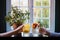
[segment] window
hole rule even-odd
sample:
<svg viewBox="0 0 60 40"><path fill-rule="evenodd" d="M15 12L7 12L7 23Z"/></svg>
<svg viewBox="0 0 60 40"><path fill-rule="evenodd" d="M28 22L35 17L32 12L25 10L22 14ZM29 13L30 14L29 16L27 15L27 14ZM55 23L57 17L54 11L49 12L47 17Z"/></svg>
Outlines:
<svg viewBox="0 0 60 40"><path fill-rule="evenodd" d="M49 28L50 28L50 0L33 0L33 20L34 22L38 22L39 21L44 23L45 24L44 27Z"/></svg>
<svg viewBox="0 0 60 40"><path fill-rule="evenodd" d="M28 0L11 0L11 5L13 6L17 6L19 10L20 9L24 11L23 12L26 10L28 10Z"/></svg>
<svg viewBox="0 0 60 40"><path fill-rule="evenodd" d="M55 0L11 0L11 5L16 6L20 9L24 10L22 11L26 10L30 10L30 23L36 22L39 21L43 22L45 25L46 23L45 27L50 30L53 31L54 31L55 25Z"/></svg>
<svg viewBox="0 0 60 40"><path fill-rule="evenodd" d="M50 22L50 14L49 16L50 12L50 0L33 0L33 6L31 10L33 9L33 22L42 21L46 26L44 27L49 28L50 24L49 20ZM28 10L28 4L29 6L28 1L29 0L11 0L11 5L13 6L17 6L18 8L24 10L22 11Z"/></svg>
<svg viewBox="0 0 60 40"><path fill-rule="evenodd" d="M31 3L31 5L32 6L31 9L32 10L31 13L33 14L33 19L32 20L33 20L33 22L37 22L37 21L43 22L44 23L47 30L49 30L49 31L54 32L55 31L55 0L31 0L32 3ZM32 4L34 4L32 5ZM33 1L33 2L32 1Z"/></svg>

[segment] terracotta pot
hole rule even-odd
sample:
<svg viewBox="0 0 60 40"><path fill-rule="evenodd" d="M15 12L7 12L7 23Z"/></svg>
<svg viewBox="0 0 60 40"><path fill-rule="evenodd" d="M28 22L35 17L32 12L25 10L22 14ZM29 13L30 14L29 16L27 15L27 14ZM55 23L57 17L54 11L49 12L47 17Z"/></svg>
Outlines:
<svg viewBox="0 0 60 40"><path fill-rule="evenodd" d="M14 30L15 29L17 28L17 24L15 23L12 25Z"/></svg>
<svg viewBox="0 0 60 40"><path fill-rule="evenodd" d="M15 23L11 26L13 26L13 29L15 29L21 25L22 25L22 23L16 24L18 23Z"/></svg>
<svg viewBox="0 0 60 40"><path fill-rule="evenodd" d="M14 30L21 25L23 25L21 23L19 24L15 23L11 26L13 26L13 30ZM18 34L13 37L21 37L21 33L20 32L24 31L22 30L24 29L20 29L19 33L20 34Z"/></svg>

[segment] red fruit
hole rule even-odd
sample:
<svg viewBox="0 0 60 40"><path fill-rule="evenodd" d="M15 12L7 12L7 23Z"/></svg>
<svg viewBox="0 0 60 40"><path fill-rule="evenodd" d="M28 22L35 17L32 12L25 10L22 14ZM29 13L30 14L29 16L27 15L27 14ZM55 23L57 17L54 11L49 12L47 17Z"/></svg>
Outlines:
<svg viewBox="0 0 60 40"><path fill-rule="evenodd" d="M35 28L36 28L38 24L37 23L33 23L32 27Z"/></svg>

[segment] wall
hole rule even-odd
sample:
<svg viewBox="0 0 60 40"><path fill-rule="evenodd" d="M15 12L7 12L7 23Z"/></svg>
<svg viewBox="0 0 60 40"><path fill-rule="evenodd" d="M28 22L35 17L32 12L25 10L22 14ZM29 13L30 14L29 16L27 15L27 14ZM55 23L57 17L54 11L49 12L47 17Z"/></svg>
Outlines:
<svg viewBox="0 0 60 40"><path fill-rule="evenodd" d="M11 8L11 0L6 0L6 15L8 14L8 10L9 12ZM10 25L8 24L10 23L6 23L6 31L10 31L11 29Z"/></svg>

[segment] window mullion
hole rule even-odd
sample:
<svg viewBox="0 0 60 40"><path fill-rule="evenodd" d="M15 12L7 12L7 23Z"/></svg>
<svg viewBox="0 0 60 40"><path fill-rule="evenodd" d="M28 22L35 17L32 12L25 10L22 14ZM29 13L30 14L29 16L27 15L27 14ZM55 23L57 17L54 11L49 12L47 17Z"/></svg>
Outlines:
<svg viewBox="0 0 60 40"><path fill-rule="evenodd" d="M33 0L28 0L29 2L28 1L28 6L30 13L30 33L32 33L32 29L33 17Z"/></svg>
<svg viewBox="0 0 60 40"><path fill-rule="evenodd" d="M42 20L42 7L41 9L41 22ZM41 1L41 8L42 6L42 0Z"/></svg>

